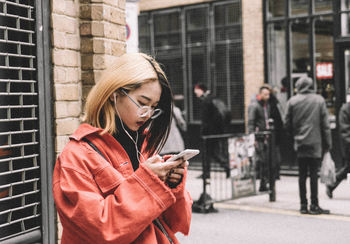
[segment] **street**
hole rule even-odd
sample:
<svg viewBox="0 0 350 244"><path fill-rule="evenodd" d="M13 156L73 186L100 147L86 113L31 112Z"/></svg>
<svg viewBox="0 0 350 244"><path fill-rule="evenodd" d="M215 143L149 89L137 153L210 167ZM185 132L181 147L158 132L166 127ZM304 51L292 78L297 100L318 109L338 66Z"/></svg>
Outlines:
<svg viewBox="0 0 350 244"><path fill-rule="evenodd" d="M269 244L302 243L311 244L334 243L341 244L349 243L350 237L350 207L349 209L350 198L349 193L350 185L344 181L334 193L334 198L330 199L326 196L324 184L319 183L319 199L321 207L332 210L330 215L301 215L299 212L298 181L298 177L294 176L283 176L276 183L276 202L269 202L268 194L258 194L255 196L246 197L219 202L213 205L220 212L207 214L193 213L190 232L189 236L183 236L181 233L177 234L180 243L185 244L227 243L250 244L264 243ZM198 170L188 170L187 188L193 199L198 200L202 190L202 180L197 178L202 172ZM213 179L211 185L215 184ZM308 194L310 192L308 183Z"/></svg>
<svg viewBox="0 0 350 244"><path fill-rule="evenodd" d="M238 208L232 208L228 205L223 204L224 209L220 207L218 213L202 214L194 213L192 219L191 228L189 236L177 235L181 244L205 244L220 243L229 244L233 243L244 244L255 244L259 243L274 244L302 243L311 244L333 243L342 244L349 243L350 237L350 217L335 215L319 215L315 216L309 215L301 215L296 211L292 211L276 210L265 212L258 208L252 208L248 210Z"/></svg>

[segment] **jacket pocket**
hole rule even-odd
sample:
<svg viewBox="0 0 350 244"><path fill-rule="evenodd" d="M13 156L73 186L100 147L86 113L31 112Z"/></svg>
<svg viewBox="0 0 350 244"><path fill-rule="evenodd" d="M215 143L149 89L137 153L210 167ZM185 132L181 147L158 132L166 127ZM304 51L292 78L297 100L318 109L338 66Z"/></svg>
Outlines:
<svg viewBox="0 0 350 244"><path fill-rule="evenodd" d="M103 194L105 194L115 190L118 186L118 185L124 181L124 177L114 168L109 165L104 168L100 170L94 174L94 178L96 183Z"/></svg>

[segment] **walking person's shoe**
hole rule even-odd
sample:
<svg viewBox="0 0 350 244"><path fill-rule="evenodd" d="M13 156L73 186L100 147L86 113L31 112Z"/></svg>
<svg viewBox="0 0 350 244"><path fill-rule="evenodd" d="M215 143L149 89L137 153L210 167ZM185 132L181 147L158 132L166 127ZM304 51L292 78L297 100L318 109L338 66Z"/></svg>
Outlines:
<svg viewBox="0 0 350 244"><path fill-rule="evenodd" d="M307 206L307 204L302 204L300 209L300 213L303 214L308 214L309 212Z"/></svg>
<svg viewBox="0 0 350 244"><path fill-rule="evenodd" d="M327 185L326 188L326 192L327 196L331 199L333 198L333 193L332 195L333 189L330 185Z"/></svg>
<svg viewBox="0 0 350 244"><path fill-rule="evenodd" d="M265 185L263 184L261 184L259 188L259 192L264 192L268 191L268 189L265 183Z"/></svg>
<svg viewBox="0 0 350 244"><path fill-rule="evenodd" d="M229 167L227 167L225 168L226 178L230 178L231 176L231 171Z"/></svg>
<svg viewBox="0 0 350 244"><path fill-rule="evenodd" d="M312 204L310 206L309 213L315 215L326 214L330 214L330 210L322 209L320 206Z"/></svg>
<svg viewBox="0 0 350 244"><path fill-rule="evenodd" d="M267 186L267 183L265 179L261 179L260 181L259 192L265 192L269 190Z"/></svg>

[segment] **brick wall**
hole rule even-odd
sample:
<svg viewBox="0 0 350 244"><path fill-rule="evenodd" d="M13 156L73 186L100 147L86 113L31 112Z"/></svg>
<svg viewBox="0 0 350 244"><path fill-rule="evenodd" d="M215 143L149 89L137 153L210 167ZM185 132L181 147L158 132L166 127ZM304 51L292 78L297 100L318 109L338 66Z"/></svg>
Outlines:
<svg viewBox="0 0 350 244"><path fill-rule="evenodd" d="M93 4L88 1L81 0L80 9L80 16L81 20L80 24L81 44L82 84L82 92L83 102L84 102L89 91L93 85L97 81L100 76L102 71L118 56L126 52L125 6L125 0L121 0L117 1L113 0L95 0Z"/></svg>
<svg viewBox="0 0 350 244"><path fill-rule="evenodd" d="M248 120L247 115L247 108L250 102L252 96L257 93L259 88L264 82L264 56L263 33L263 23L262 0L248 0L250 1L241 0L242 6L242 25L243 47L244 82L245 118L246 124Z"/></svg>
<svg viewBox="0 0 350 244"><path fill-rule="evenodd" d="M56 152L59 153L63 148L67 141L69 136L79 124L79 117L81 113L81 98L80 51L79 14L79 1L57 0L51 0L52 13L51 17L52 37L52 50L53 72L54 89L56 133Z"/></svg>
<svg viewBox="0 0 350 244"><path fill-rule="evenodd" d="M89 91L98 79L102 71L118 56L126 52L125 35L125 0L51 0L52 55L55 110L56 154L60 153L69 139L68 137L74 132L81 122L84 101ZM58 221L58 226L57 235L59 244L62 233L62 227Z"/></svg>

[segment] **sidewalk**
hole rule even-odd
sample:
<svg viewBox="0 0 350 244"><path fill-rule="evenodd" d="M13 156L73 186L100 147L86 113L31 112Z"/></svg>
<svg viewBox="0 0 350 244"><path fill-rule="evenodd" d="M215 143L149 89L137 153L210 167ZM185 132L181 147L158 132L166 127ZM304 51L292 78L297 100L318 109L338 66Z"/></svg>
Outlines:
<svg viewBox="0 0 350 244"><path fill-rule="evenodd" d="M299 212L300 204L299 204L298 181L298 177L294 176L281 176L280 180L276 181L276 202L269 202L269 198L268 194L262 194L258 193L258 195L225 201L225 205L229 204L237 206L243 206L272 209L278 209ZM319 182L319 203L322 208L330 210L332 215L350 216L350 185L344 180L336 189L333 193L333 199L329 199L325 192L325 185ZM190 169L188 172L187 187L194 201L198 199L203 190L203 186L202 179L195 178L200 175L201 171ZM309 198L310 193L309 182L309 177L307 183L307 193ZM220 209L220 203L214 206Z"/></svg>

